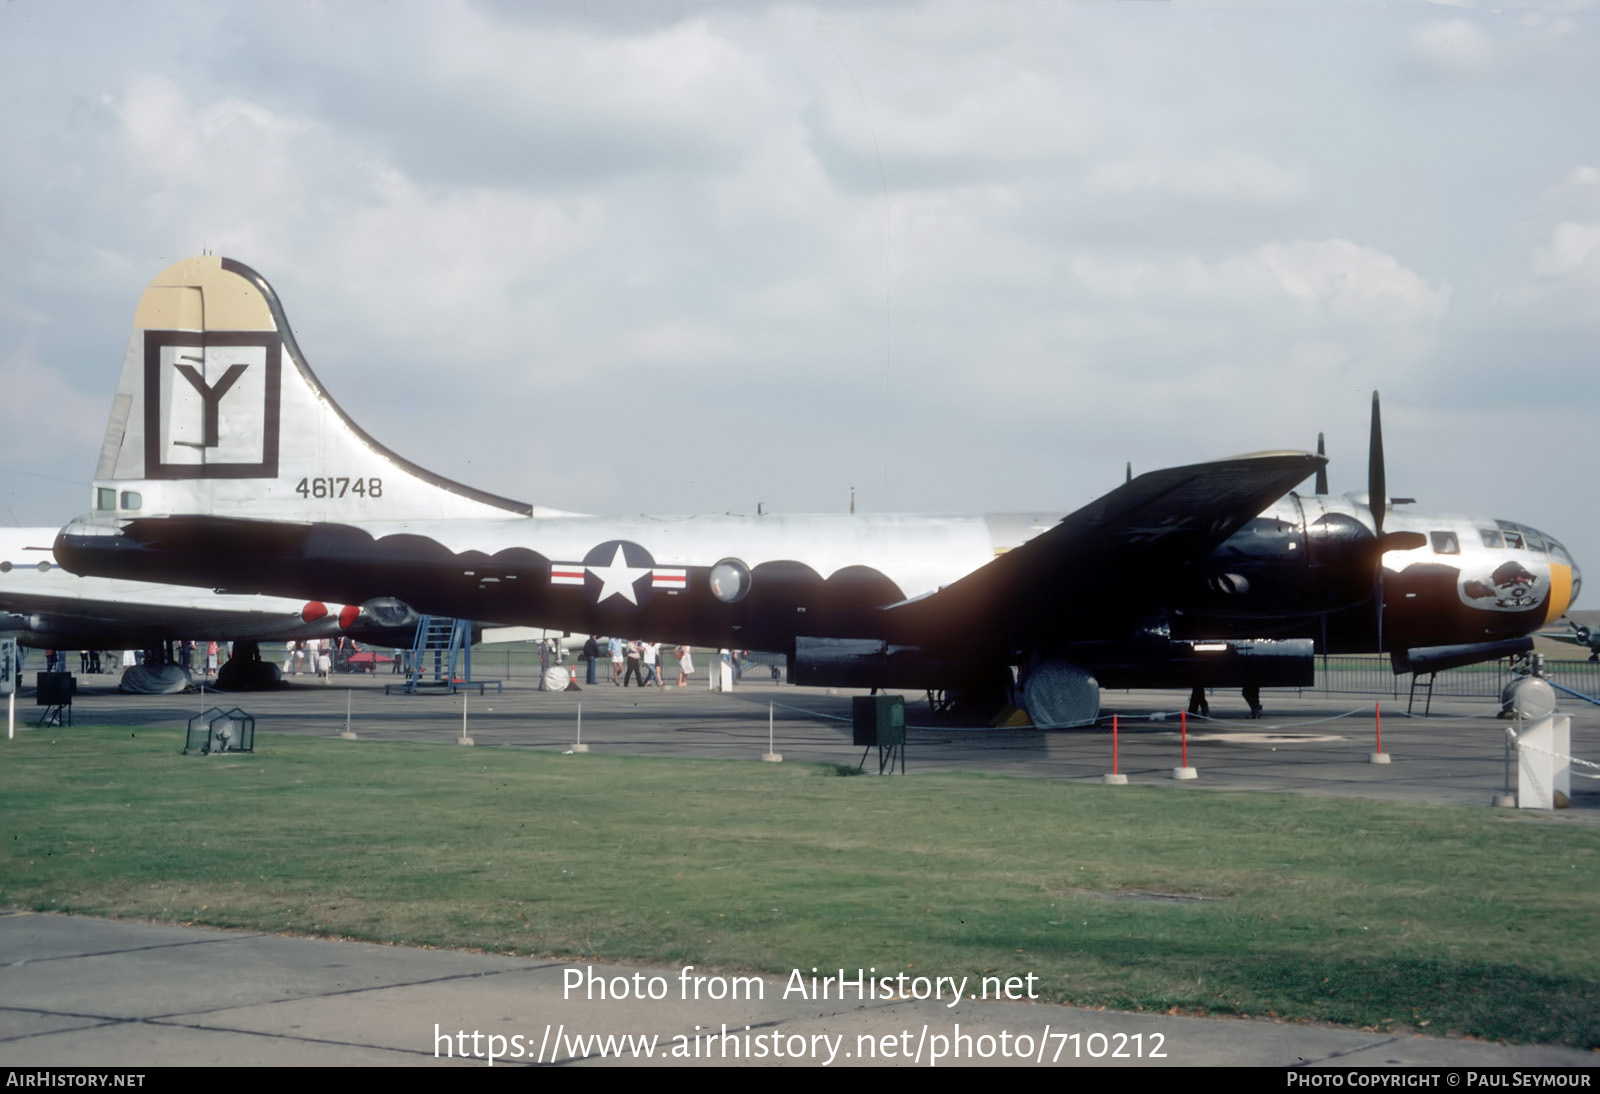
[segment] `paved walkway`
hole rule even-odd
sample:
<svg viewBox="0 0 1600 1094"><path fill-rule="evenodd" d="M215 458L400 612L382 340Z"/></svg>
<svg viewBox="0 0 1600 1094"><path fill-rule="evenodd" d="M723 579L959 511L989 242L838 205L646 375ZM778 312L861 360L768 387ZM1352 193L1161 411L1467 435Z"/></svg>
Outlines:
<svg viewBox="0 0 1600 1094"><path fill-rule="evenodd" d="M1324 1026L1093 1011L1050 1005L963 1000L953 1008L935 1000L815 1001L790 991L781 977L760 981L758 1000L684 1002L681 970L601 966L56 915L0 915L0 1066L142 1067L180 1065L486 1065L490 1048L504 1057L496 1065L822 1065L1246 1065L1594 1067L1597 1054L1567 1048L1515 1046L1356 1031ZM566 997L565 982L580 975L627 979L626 990L664 993L660 1002ZM693 970L706 994L720 989L713 970Z"/></svg>

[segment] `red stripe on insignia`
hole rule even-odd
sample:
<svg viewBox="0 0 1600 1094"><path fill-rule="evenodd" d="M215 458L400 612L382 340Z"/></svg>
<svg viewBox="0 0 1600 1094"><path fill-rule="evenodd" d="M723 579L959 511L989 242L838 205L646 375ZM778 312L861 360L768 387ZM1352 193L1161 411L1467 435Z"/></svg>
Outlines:
<svg viewBox="0 0 1600 1094"><path fill-rule="evenodd" d="M553 565L551 569L551 584L578 585L583 584L585 571L584 567L580 565Z"/></svg>
<svg viewBox="0 0 1600 1094"><path fill-rule="evenodd" d="M665 570L656 568L653 572L652 587L681 588L686 588L686 570L679 569Z"/></svg>

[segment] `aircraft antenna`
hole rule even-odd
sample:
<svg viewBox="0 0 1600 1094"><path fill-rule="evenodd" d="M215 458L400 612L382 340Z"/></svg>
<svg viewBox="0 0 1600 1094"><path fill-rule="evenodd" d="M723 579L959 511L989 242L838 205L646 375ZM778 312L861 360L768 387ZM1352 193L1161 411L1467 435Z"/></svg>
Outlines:
<svg viewBox="0 0 1600 1094"><path fill-rule="evenodd" d="M855 503L855 489L852 485L851 489L850 512L851 515L855 515L856 508Z"/></svg>
<svg viewBox="0 0 1600 1094"><path fill-rule="evenodd" d="M1315 494L1320 495L1325 495L1329 493L1328 480L1325 463L1317 469L1315 485ZM1319 432L1317 446L1317 455L1325 459L1326 455L1324 437L1323 433Z"/></svg>

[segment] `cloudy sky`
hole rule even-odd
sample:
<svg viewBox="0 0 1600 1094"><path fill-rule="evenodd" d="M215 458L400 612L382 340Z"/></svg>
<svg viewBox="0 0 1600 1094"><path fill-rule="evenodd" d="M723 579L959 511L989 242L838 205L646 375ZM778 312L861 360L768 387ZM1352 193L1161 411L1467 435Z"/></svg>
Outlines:
<svg viewBox="0 0 1600 1094"><path fill-rule="evenodd" d="M1335 491L1363 489L1369 391L1383 390L1391 491L1432 507L1516 518L1552 532L1600 572L1600 378L1600 12L1588 4L922 3L721 4L715 2L62 4L9 0L0 7L0 522L57 525L82 510L137 296L165 265L206 248L252 265L275 285L313 368L350 414L396 451L455 478L534 503L593 512L842 511L854 486L861 510L948 511L1077 507L1136 470L1267 448L1311 448L1327 432Z"/></svg>

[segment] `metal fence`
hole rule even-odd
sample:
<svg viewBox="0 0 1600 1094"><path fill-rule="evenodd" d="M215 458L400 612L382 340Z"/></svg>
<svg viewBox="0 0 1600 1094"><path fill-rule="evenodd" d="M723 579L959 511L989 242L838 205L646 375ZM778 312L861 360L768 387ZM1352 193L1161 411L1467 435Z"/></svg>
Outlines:
<svg viewBox="0 0 1600 1094"><path fill-rule="evenodd" d="M1303 693L1385 695L1395 698L1410 698L1413 680L1411 674L1394 675L1387 656L1344 656L1318 658L1315 684L1308 688L1275 690ZM1436 674L1432 682L1432 694L1436 697L1497 699L1505 685L1515 676L1507 662L1499 661L1445 670ZM1600 662L1545 659L1544 675L1555 682L1586 695L1600 697ZM1420 702L1426 692L1427 673L1418 680L1417 696Z"/></svg>

